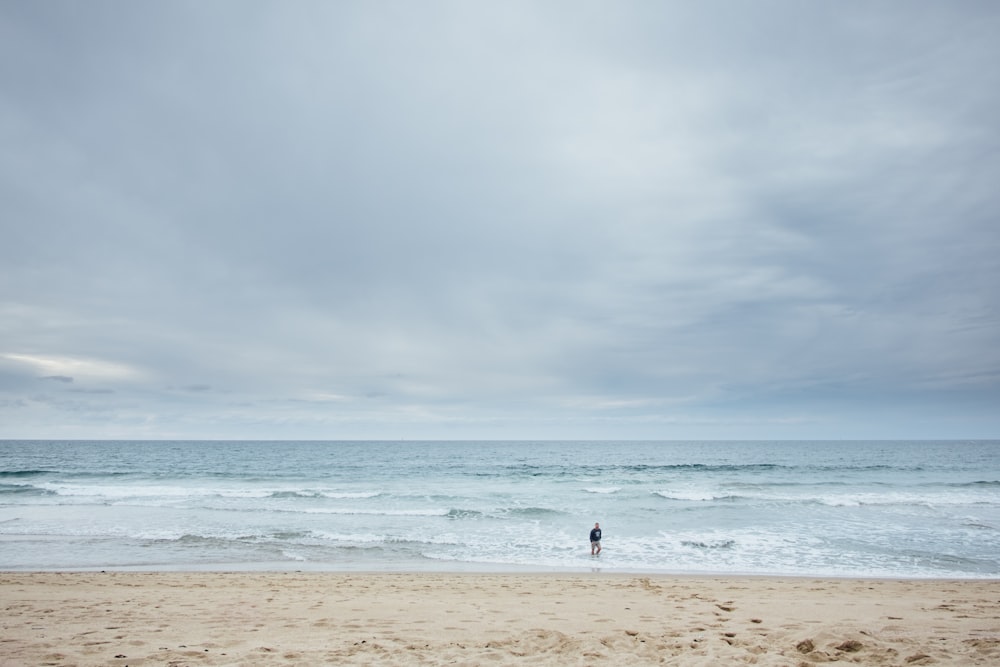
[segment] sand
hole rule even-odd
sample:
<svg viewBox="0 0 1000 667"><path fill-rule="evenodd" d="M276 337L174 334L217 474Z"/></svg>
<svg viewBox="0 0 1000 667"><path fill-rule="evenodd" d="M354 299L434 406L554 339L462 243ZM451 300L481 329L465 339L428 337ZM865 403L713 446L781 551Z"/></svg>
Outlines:
<svg viewBox="0 0 1000 667"><path fill-rule="evenodd" d="M587 574L291 573L0 573L0 665L496 665L812 665L832 662L871 665L1000 665L1000 581L867 580L751 577L699 577Z"/></svg>

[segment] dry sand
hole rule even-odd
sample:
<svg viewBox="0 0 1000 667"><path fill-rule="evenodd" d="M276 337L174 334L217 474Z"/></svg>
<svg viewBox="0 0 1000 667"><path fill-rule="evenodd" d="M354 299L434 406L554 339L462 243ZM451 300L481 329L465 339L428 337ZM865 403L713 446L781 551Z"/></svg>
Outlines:
<svg viewBox="0 0 1000 667"><path fill-rule="evenodd" d="M905 581L747 577L689 577L593 574L103 573L0 573L0 664L5 665L501 665L725 665L742 664L800 666L833 662L872 665L1000 665L1000 581Z"/></svg>

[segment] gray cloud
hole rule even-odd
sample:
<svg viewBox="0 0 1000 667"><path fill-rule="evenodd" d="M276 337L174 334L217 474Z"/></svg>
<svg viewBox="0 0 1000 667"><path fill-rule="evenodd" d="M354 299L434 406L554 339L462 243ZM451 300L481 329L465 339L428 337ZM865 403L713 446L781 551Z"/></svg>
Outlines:
<svg viewBox="0 0 1000 667"><path fill-rule="evenodd" d="M996 11L991 4L892 3L843 9L778 2L759 4L505 3L501 5L273 3L92 3L82 6L7 4L0 10L0 131L8 148L1 157L0 381L8 436L53 434L236 437L668 437L982 436L995 434L998 385L997 143ZM33 397L27 378L61 375L114 394L79 397L71 411Z"/></svg>

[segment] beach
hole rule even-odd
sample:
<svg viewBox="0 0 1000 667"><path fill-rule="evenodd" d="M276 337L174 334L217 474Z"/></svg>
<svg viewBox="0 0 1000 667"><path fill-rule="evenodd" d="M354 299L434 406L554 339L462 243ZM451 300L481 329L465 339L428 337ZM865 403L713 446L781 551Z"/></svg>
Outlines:
<svg viewBox="0 0 1000 667"><path fill-rule="evenodd" d="M45 572L0 572L0 665L22 665L438 665L743 664L797 666L833 662L872 665L994 665L1000 663L1000 580L896 580L798 577L695 576L589 573Z"/></svg>

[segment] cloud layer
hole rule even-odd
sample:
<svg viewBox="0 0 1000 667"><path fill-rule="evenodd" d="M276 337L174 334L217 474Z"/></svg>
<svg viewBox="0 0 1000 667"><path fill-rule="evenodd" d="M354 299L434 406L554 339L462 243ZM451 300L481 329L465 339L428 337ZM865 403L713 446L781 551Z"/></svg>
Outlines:
<svg viewBox="0 0 1000 667"><path fill-rule="evenodd" d="M733 3L160 3L87 2L0 5L0 227L0 437L476 437L485 438L996 437L1000 423L1000 245L998 237L1000 11L990 3L886 3L823 7L791 2Z"/></svg>

